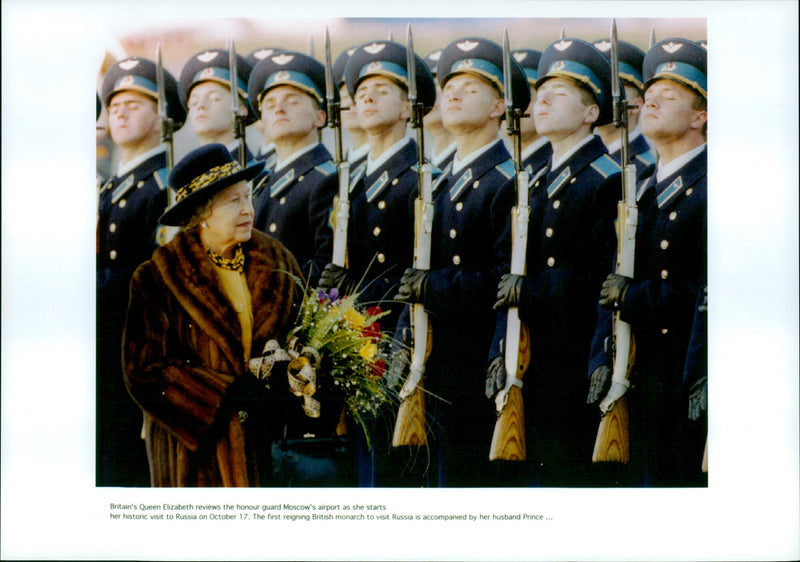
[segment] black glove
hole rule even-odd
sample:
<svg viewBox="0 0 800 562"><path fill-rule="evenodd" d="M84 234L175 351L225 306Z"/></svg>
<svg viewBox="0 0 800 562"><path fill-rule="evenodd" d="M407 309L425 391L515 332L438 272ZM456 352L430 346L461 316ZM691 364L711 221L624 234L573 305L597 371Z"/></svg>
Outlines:
<svg viewBox="0 0 800 562"><path fill-rule="evenodd" d="M600 365L592 374L590 378L589 389L587 397L587 404L591 404L596 402L606 396L610 388L612 380L612 371L610 366L606 365Z"/></svg>
<svg viewBox="0 0 800 562"><path fill-rule="evenodd" d="M320 277L319 284L319 288L328 291L334 287L338 288L340 295L352 295L359 283L352 277L347 269L329 262L325 267Z"/></svg>
<svg viewBox="0 0 800 562"><path fill-rule="evenodd" d="M689 420L696 421L701 417L702 413L707 411L708 403L707 376L704 376L697 380L691 387L688 402L689 406L688 411Z"/></svg>
<svg viewBox="0 0 800 562"><path fill-rule="evenodd" d="M600 293L600 299L598 303L603 309L615 310L621 307L623 301L628 288L632 282L631 278L616 274L609 274L603 283Z"/></svg>
<svg viewBox="0 0 800 562"><path fill-rule="evenodd" d="M504 355L500 354L492 359L487 369L487 373L485 383L485 394L488 399L492 399L498 391L502 390L505 387L507 374L506 372Z"/></svg>
<svg viewBox="0 0 800 562"><path fill-rule="evenodd" d="M388 368L386 378L390 385L402 384L405 380L405 376L408 371L411 360L411 353L409 349L405 347L401 347L393 353Z"/></svg>
<svg viewBox="0 0 800 562"><path fill-rule="evenodd" d="M503 309L519 307L524 284L526 279L525 276L506 273L502 276L500 281L498 287L494 309Z"/></svg>
<svg viewBox="0 0 800 562"><path fill-rule="evenodd" d="M424 300L425 286L430 271L411 268L407 268L401 278L398 293L394 298L395 300L408 303L419 303Z"/></svg>

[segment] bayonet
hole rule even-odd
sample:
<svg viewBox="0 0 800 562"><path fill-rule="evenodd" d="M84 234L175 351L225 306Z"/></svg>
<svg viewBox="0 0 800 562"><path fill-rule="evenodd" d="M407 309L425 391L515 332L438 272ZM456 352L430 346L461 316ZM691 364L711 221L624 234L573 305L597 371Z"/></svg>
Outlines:
<svg viewBox="0 0 800 562"><path fill-rule="evenodd" d="M650 32L649 40L648 49L652 48L655 44L656 42L656 38L654 29L654 25L651 25Z"/></svg>
<svg viewBox="0 0 800 562"><path fill-rule="evenodd" d="M234 120L234 137L238 142L238 161L241 167L245 167L246 161L246 153L245 130L246 108L240 104L238 89L238 63L233 38L229 43L229 67L230 79L231 101L231 109Z"/></svg>
<svg viewBox="0 0 800 562"><path fill-rule="evenodd" d="M173 120L168 116L165 89L165 82L160 43L157 46L157 62L156 66L157 72L157 80L158 114L161 125L161 142L166 146L167 152L167 174L169 174L174 166L173 133L174 125ZM170 192L171 197L175 196ZM174 202L170 200L170 205Z"/></svg>

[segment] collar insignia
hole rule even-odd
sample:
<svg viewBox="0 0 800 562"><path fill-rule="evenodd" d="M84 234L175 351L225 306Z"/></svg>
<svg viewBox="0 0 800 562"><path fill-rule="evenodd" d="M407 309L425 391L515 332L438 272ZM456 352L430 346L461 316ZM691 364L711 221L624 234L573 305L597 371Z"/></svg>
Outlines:
<svg viewBox="0 0 800 562"><path fill-rule="evenodd" d="M547 190L548 198L551 198L560 190L570 177L571 175L570 167L568 166L548 185Z"/></svg>
<svg viewBox="0 0 800 562"><path fill-rule="evenodd" d="M381 51L385 48L386 44L382 43L373 43L369 45L364 47L363 47L365 51L371 54L375 55Z"/></svg>
<svg viewBox="0 0 800 562"><path fill-rule="evenodd" d="M465 186L471 181L473 176L471 168L468 168L460 177L453 186L450 190L449 194L451 201L455 201L463 191Z"/></svg>
<svg viewBox="0 0 800 562"><path fill-rule="evenodd" d="M562 40L558 42L553 44L554 48L559 51L563 51L567 49L572 45L573 41L569 40Z"/></svg>
<svg viewBox="0 0 800 562"><path fill-rule="evenodd" d="M294 178L294 168L291 168L285 173L271 186L270 191L270 197L274 197L281 193L292 181Z"/></svg>
<svg viewBox="0 0 800 562"><path fill-rule="evenodd" d="M389 176L388 171L384 171L374 183L368 188L367 193L367 201L371 202L382 192L384 188L389 182Z"/></svg>
<svg viewBox="0 0 800 562"><path fill-rule="evenodd" d="M119 67L123 69L124 70L130 70L137 66L139 64L139 60L137 59L128 59L130 60L126 60L119 63Z"/></svg>
<svg viewBox="0 0 800 562"><path fill-rule="evenodd" d="M294 55L282 53L272 58L272 61L279 65L283 65L287 64L294 59Z"/></svg>
<svg viewBox="0 0 800 562"><path fill-rule="evenodd" d="M217 52L213 52L207 51L197 56L198 57L196 58L202 62L207 63L211 61L217 57L219 53Z"/></svg>
<svg viewBox="0 0 800 562"><path fill-rule="evenodd" d="M681 48L683 47L683 43L677 43L670 41L669 43L662 45L663 50L671 54L673 54Z"/></svg>
<svg viewBox="0 0 800 562"><path fill-rule="evenodd" d="M457 47L461 50L467 52L472 50L478 46L479 42L472 41L466 40L466 41L459 43L457 43Z"/></svg>

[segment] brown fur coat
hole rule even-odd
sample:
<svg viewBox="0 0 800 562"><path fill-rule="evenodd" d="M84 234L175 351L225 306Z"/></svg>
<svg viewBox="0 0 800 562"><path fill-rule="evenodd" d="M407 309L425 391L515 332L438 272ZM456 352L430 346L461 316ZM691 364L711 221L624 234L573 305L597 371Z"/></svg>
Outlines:
<svg viewBox="0 0 800 562"><path fill-rule="evenodd" d="M124 340L124 367L126 387L144 412L146 444L153 486L258 486L269 466L270 428L250 420L240 423L238 414L220 407L232 382L246 373L240 323L236 313L219 283L215 272L196 231L180 232L169 244L155 251L151 260L141 265L133 276ZM244 243L246 279L253 307L253 352L261 351L267 339L277 338L281 341L294 322L303 291L289 273L301 278L297 263L287 249L274 239L253 230L251 241Z"/></svg>

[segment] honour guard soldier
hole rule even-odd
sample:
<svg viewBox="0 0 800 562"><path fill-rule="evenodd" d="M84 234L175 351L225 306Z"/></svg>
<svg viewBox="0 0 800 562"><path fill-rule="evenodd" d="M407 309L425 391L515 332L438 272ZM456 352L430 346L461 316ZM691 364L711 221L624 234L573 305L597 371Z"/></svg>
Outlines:
<svg viewBox="0 0 800 562"><path fill-rule="evenodd" d="M263 123L260 119L253 124L262 136L262 143L254 158L265 163L263 171L265 175L271 172L277 161L277 155L274 143L268 140L265 128ZM248 54L246 58L251 64L254 67L262 60L270 56L278 54L282 51L282 49L271 47L262 47Z"/></svg>
<svg viewBox="0 0 800 562"><path fill-rule="evenodd" d="M425 130L431 137L433 141L433 151L430 160L432 165L441 170L443 178L449 172L456 149L456 144L451 133L442 125L441 106L441 87L437 79L438 67L438 62L441 55L441 48L428 54L424 59L433 76L436 88L436 102L434 106L426 115L423 122Z"/></svg>
<svg viewBox="0 0 800 562"><path fill-rule="evenodd" d="M648 51L644 63L644 104L641 116L641 132L654 142L659 157L655 172L640 184L637 197L639 223L637 228L633 279L612 273L603 284L598 304L605 309L620 311L622 320L629 323L636 342L636 360L631 378L634 387L629 390L631 464L645 486L682 486L705 485L706 480L700 470L705 434L704 429L686 419L688 392L683 375L695 315L698 292L707 277L706 151L705 136L707 122L706 49L686 39L671 38L659 42ZM593 374L594 382L601 389L607 386L608 370L597 369Z"/></svg>
<svg viewBox="0 0 800 562"><path fill-rule="evenodd" d="M522 159L521 168L527 172L530 179L545 165L549 162L552 155L552 149L547 138L542 136L537 132L533 115L533 106L536 100L536 94L535 85L538 78L538 65L541 55L539 51L527 49L513 51L513 56L523 69L530 85L531 95L531 101L520 122L520 130L522 149Z"/></svg>
<svg viewBox="0 0 800 562"><path fill-rule="evenodd" d="M411 266L413 254L414 201L417 195L417 144L406 133L410 112L408 100L408 79L406 63L406 48L398 43L382 40L365 44L356 49L347 64L345 74L347 89L355 101L355 110L361 127L368 136L370 149L364 174L350 185L351 201L348 240L358 242L348 245L348 268L342 268L329 263L321 281L322 287L338 287L348 293L358 289L362 303L383 303L392 313L380 321L382 328L392 331L403 306L390 302L405 268ZM419 97L425 107L432 107L435 101L435 91L432 77L422 59L416 56L416 80Z"/></svg>
<svg viewBox="0 0 800 562"><path fill-rule="evenodd" d="M482 38L468 37L455 41L443 49L438 64L438 79L442 88L441 108L443 124L454 136L457 146L450 173L441 181L435 200L430 270L408 269L403 276L397 299L409 303L421 303L430 314L432 331L432 348L425 367L425 385L432 437L427 438L432 456L429 482L430 486L484 486L496 481L488 456L496 415L484 398L484 379L495 327L495 313L492 309L498 281L510 265L510 215L515 196L515 165L499 134L501 120L505 114L503 62L503 50L499 45ZM521 67L511 59L512 100L515 105L528 107L530 91ZM403 329L407 316L405 311L399 327Z"/></svg>
<svg viewBox="0 0 800 562"><path fill-rule="evenodd" d="M636 107L628 108L629 152L631 163L635 164L638 180L651 175L656 163L656 154L642 134L638 125L639 117L643 103L643 88L642 67L645 54L638 47L623 41L618 41L619 65L619 76L625 91L625 97L628 104ZM619 163L621 159L621 142L620 133L613 123L595 128L595 133L601 137L611 156ZM610 59L611 43L608 39L594 41L594 46Z"/></svg>
<svg viewBox="0 0 800 562"><path fill-rule="evenodd" d="M525 276L505 274L498 287L496 309L518 307L520 319L529 324L531 357L523 391L526 412L525 421L529 444L527 484L546 486L588 486L593 439L595 435L594 412L585 402L587 365L592 337L597 320L596 292L613 265L616 242L614 223L621 186L620 166L609 156L601 140L591 130L612 120L610 63L596 48L581 40L564 38L548 46L540 57L533 116L538 133L549 139L553 152L551 159L531 180L529 198L531 213L528 231ZM505 380L503 356L497 355L489 368L487 395L502 387L493 379Z"/></svg>
<svg viewBox="0 0 800 562"><path fill-rule="evenodd" d="M179 81L179 90L182 102L188 113L188 120L194 133L202 144L219 143L226 145L237 160L240 147L235 135L235 121L231 108L231 80L229 51L222 49L210 49L194 54L182 69ZM240 55L236 55L236 62L237 75L235 84L241 106L247 110L245 125L249 126L257 120L249 105L248 94L248 81L252 68L251 63ZM249 163L255 158L245 145L245 162Z"/></svg>
<svg viewBox="0 0 800 562"><path fill-rule="evenodd" d="M366 168L366 162L369 151L369 144L367 134L360 126L352 98L348 92L345 80L345 69L348 61L358 46L354 46L342 52L333 64L333 76L339 91L342 129L346 130L349 134L349 144L346 149L346 155L349 165L351 182L359 179L363 174Z"/></svg>
<svg viewBox="0 0 800 562"><path fill-rule="evenodd" d="M131 276L138 265L147 260L158 246L166 242L166 233L157 220L167 207L166 148L160 145L160 123L157 107L158 94L156 65L152 61L138 57L131 57L118 62L107 71L102 86L102 98L107 108L110 134L121 155L118 171L100 190L97 233L97 304L98 480L98 485L132 486L149 484L147 463L139 439L142 416L122 385L121 346ZM185 120L185 112L179 101L176 80L165 71L165 90L168 114L177 130Z"/></svg>
<svg viewBox="0 0 800 562"><path fill-rule="evenodd" d="M259 62L254 69L249 84L249 94L256 110L256 114L264 123L267 138L276 145L277 162L271 174L257 179L254 183L255 228L280 240L294 255L312 287L316 285L322 270L331 258L333 231L329 222L333 198L338 188L338 174L330 153L319 140L319 131L326 123L325 73L323 65L311 57L295 52L283 51Z"/></svg>

